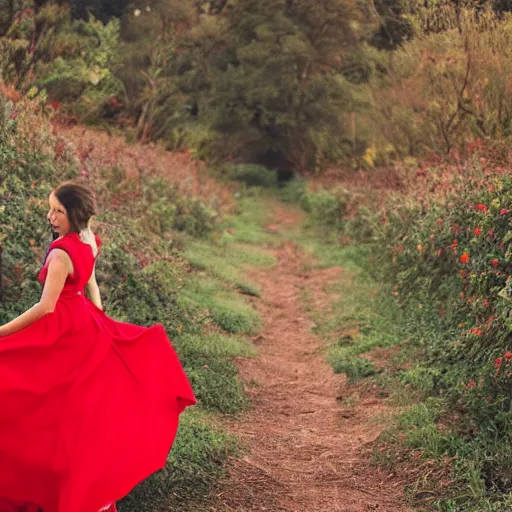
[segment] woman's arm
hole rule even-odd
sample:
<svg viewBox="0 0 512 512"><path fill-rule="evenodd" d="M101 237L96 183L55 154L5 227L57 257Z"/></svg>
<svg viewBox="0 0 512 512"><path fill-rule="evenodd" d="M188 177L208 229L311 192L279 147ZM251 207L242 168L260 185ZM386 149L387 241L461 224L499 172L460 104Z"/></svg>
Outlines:
<svg viewBox="0 0 512 512"><path fill-rule="evenodd" d="M73 272L73 268L71 260L67 253L59 249L54 249L49 256L48 271L42 295L40 301L27 311L10 322L0 327L0 336L5 336L13 334L27 327L47 314L52 313L55 309L56 304L65 283L68 274Z"/></svg>
<svg viewBox="0 0 512 512"><path fill-rule="evenodd" d="M91 276L87 284L87 291L91 302L100 309L103 310L102 302L99 288L96 280L95 271L95 265L94 267Z"/></svg>

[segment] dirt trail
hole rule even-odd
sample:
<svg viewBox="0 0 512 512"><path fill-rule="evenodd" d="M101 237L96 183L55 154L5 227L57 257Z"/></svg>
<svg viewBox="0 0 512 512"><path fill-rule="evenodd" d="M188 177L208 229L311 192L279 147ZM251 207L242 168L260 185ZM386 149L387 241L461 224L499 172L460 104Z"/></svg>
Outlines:
<svg viewBox="0 0 512 512"><path fill-rule="evenodd" d="M358 512L371 511L404 512L410 509L404 506L401 497L401 483L372 467L360 449L377 438L384 426L372 420L389 409L378 399L368 395L350 406L342 405L341 399L349 393L345 377L334 373L325 361L324 342L309 331L313 325L300 298L301 290L306 288L316 301L325 304L329 299L324 290L326 285L335 281L343 270L339 267L304 271L305 257L294 244L286 242L274 250L278 263L274 268L255 271L250 278L262 288L262 298L255 304L266 324L258 341L259 357L252 359L243 359L238 362L242 378L253 401L253 409L240 419L229 422L227 428L241 438L251 451L241 460L232 459L226 479L209 510L219 511ZM275 222L267 229L279 233L298 221L292 213L277 208Z"/></svg>

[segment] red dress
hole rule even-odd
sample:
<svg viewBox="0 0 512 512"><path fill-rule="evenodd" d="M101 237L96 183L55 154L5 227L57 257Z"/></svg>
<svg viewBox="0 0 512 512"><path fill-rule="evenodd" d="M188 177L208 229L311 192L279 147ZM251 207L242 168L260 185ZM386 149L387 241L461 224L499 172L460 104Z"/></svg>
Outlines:
<svg viewBox="0 0 512 512"><path fill-rule="evenodd" d="M91 275L95 259L91 247L81 241L77 234L71 233L53 242L49 250L58 248L67 252L73 262L74 274L68 277L54 311L15 334L0 338L0 512L15 510L15 502L32 504L46 512L94 512L129 493L141 481L164 466L177 430L179 413L196 402L193 391L161 324L149 328L113 321L84 296L84 288ZM44 284L47 272L46 262L37 278Z"/></svg>

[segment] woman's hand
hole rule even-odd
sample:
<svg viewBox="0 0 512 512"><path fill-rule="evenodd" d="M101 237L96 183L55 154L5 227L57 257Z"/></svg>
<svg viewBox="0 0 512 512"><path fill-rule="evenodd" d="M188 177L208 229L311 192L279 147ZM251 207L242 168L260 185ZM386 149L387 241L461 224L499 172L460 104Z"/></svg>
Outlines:
<svg viewBox="0 0 512 512"><path fill-rule="evenodd" d="M94 267L91 276L87 285L87 291L90 299L93 304L98 308L103 311L103 307L99 288L97 282L95 274L95 265Z"/></svg>

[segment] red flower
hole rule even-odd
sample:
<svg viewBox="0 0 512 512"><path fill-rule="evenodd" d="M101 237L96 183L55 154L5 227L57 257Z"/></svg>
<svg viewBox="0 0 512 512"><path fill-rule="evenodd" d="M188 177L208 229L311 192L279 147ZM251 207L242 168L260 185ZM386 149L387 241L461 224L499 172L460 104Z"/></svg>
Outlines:
<svg viewBox="0 0 512 512"><path fill-rule="evenodd" d="M476 209L481 211L485 214L487 213L487 209L485 205L483 204L477 204L476 207Z"/></svg>
<svg viewBox="0 0 512 512"><path fill-rule="evenodd" d="M490 305L488 300L486 299L485 298L483 303L485 307L489 307Z"/></svg>
<svg viewBox="0 0 512 512"><path fill-rule="evenodd" d="M460 260L460 262L464 264L464 263L468 263L470 259L469 254L466 252L465 252L461 255Z"/></svg>
<svg viewBox="0 0 512 512"><path fill-rule="evenodd" d="M493 228L494 229L490 229L488 233L489 236L492 237L493 237L495 233L495 229Z"/></svg>
<svg viewBox="0 0 512 512"><path fill-rule="evenodd" d="M478 335L478 336L482 334L482 330L478 328L473 328L469 329L469 331L470 334Z"/></svg>
<svg viewBox="0 0 512 512"><path fill-rule="evenodd" d="M474 233L477 237L478 236L481 234L481 230L480 228L476 228L474 231Z"/></svg>
<svg viewBox="0 0 512 512"><path fill-rule="evenodd" d="M510 352L506 352L503 357L507 360L508 360L512 359L512 353Z"/></svg>
<svg viewBox="0 0 512 512"><path fill-rule="evenodd" d="M503 208L505 209L501 209L500 212L500 216L502 216L508 213L510 210Z"/></svg>
<svg viewBox="0 0 512 512"><path fill-rule="evenodd" d="M496 374L498 374L500 370L502 362L503 362L503 358L502 357L498 357L495 361L494 365L496 372Z"/></svg>
<svg viewBox="0 0 512 512"><path fill-rule="evenodd" d="M489 263L495 267L498 267L499 265L499 260L497 259L491 259Z"/></svg>

